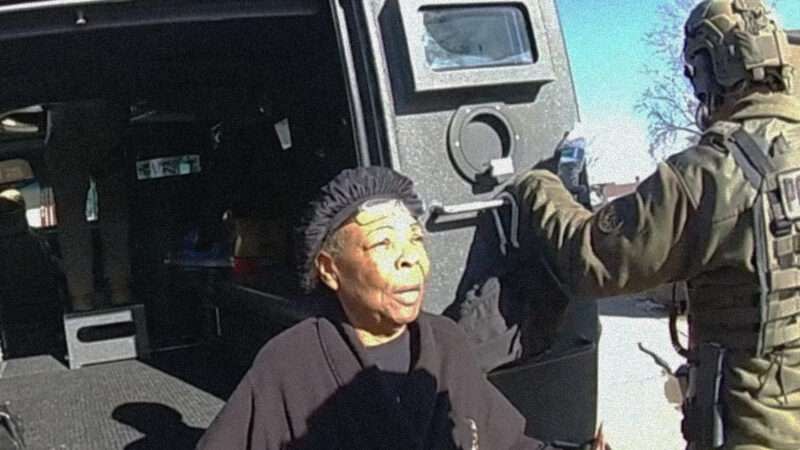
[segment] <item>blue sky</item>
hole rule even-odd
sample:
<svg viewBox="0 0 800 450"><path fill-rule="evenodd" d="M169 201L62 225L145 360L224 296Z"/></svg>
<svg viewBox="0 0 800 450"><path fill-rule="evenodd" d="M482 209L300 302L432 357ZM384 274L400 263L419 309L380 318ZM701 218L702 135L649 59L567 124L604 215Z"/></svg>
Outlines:
<svg viewBox="0 0 800 450"><path fill-rule="evenodd" d="M643 115L633 111L636 101L648 84L648 79L642 72L643 62L650 57L651 51L643 42L644 34L656 25L660 19L657 14L658 5L672 0L556 0L568 48L582 119L573 136L584 135L593 143L590 150L599 158L590 175L593 182L631 182L637 177L644 178L655 169L655 165L647 153L646 121ZM800 29L800 0L777 0L777 13L786 28Z"/></svg>

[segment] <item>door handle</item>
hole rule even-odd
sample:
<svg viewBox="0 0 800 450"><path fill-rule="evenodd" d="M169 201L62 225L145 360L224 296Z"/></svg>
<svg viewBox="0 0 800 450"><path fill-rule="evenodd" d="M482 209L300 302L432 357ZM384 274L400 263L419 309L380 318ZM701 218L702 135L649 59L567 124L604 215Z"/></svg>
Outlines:
<svg viewBox="0 0 800 450"><path fill-rule="evenodd" d="M431 202L431 215L436 216L441 216L458 215L462 214L487 211L499 208L509 203L505 198L489 200L469 202L450 205L444 205L439 202Z"/></svg>
<svg viewBox="0 0 800 450"><path fill-rule="evenodd" d="M519 209L511 194L507 192L502 192L497 198L489 200L469 202L451 205L443 205L439 202L432 202L431 207L431 219L434 220L439 217L461 215L471 213L481 213L487 211L491 211L493 215L495 225L498 236L500 251L503 255L507 255L508 246L509 244L515 248L519 248L518 235L518 229ZM509 234L507 234L500 215L499 208L509 205L511 210L511 220Z"/></svg>

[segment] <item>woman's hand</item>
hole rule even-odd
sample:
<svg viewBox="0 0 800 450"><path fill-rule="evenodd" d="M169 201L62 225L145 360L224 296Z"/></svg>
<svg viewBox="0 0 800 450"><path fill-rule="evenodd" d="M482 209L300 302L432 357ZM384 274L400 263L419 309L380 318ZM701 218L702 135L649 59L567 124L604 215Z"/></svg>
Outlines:
<svg viewBox="0 0 800 450"><path fill-rule="evenodd" d="M603 424L601 423L595 436L593 442L591 449L594 450L611 450L610 446L605 443L603 432Z"/></svg>

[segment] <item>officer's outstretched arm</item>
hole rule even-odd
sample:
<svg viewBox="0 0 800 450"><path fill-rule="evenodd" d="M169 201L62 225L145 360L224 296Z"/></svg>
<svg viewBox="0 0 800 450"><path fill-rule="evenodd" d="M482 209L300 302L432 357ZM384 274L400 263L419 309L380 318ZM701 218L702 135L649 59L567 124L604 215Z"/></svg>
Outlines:
<svg viewBox="0 0 800 450"><path fill-rule="evenodd" d="M512 190L520 205L520 243L537 252L544 252L554 271L566 288L579 297L602 297L635 292L651 288L668 281L685 278L691 269L691 262L688 257L690 243L686 231L693 207L684 187L671 166L661 163L656 172L638 186L635 192L609 203L593 213L575 201L557 176L546 170L533 170L521 176L514 182Z"/></svg>

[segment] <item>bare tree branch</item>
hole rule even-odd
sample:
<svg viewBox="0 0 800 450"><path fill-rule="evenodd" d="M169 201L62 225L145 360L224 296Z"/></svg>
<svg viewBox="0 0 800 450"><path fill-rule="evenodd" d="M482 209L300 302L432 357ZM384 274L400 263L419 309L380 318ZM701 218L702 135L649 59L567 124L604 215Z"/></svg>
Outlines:
<svg viewBox="0 0 800 450"><path fill-rule="evenodd" d="M652 52L652 57L642 66L642 72L652 80L651 84L641 95L635 106L636 111L644 114L648 122L648 134L650 141L648 153L653 159L659 161L690 143L695 141L700 132L695 123L695 113L697 103L692 94L690 83L683 78L682 46L683 42L683 24L696 0L666 0L657 6L657 13L660 20L658 26L644 35L644 41Z"/></svg>
<svg viewBox="0 0 800 450"><path fill-rule="evenodd" d="M651 58L643 64L642 73L652 80L650 84L640 96L635 106L636 111L645 115L648 121L649 155L655 160L659 161L691 144L696 142L701 133L695 122L695 112L699 104L693 94L689 81L683 77L683 25L690 12L698 0L661 0L656 9L659 21L655 29L645 33L643 40L651 51ZM779 6L788 7L795 4L798 0L771 0L767 2L774 11Z"/></svg>

